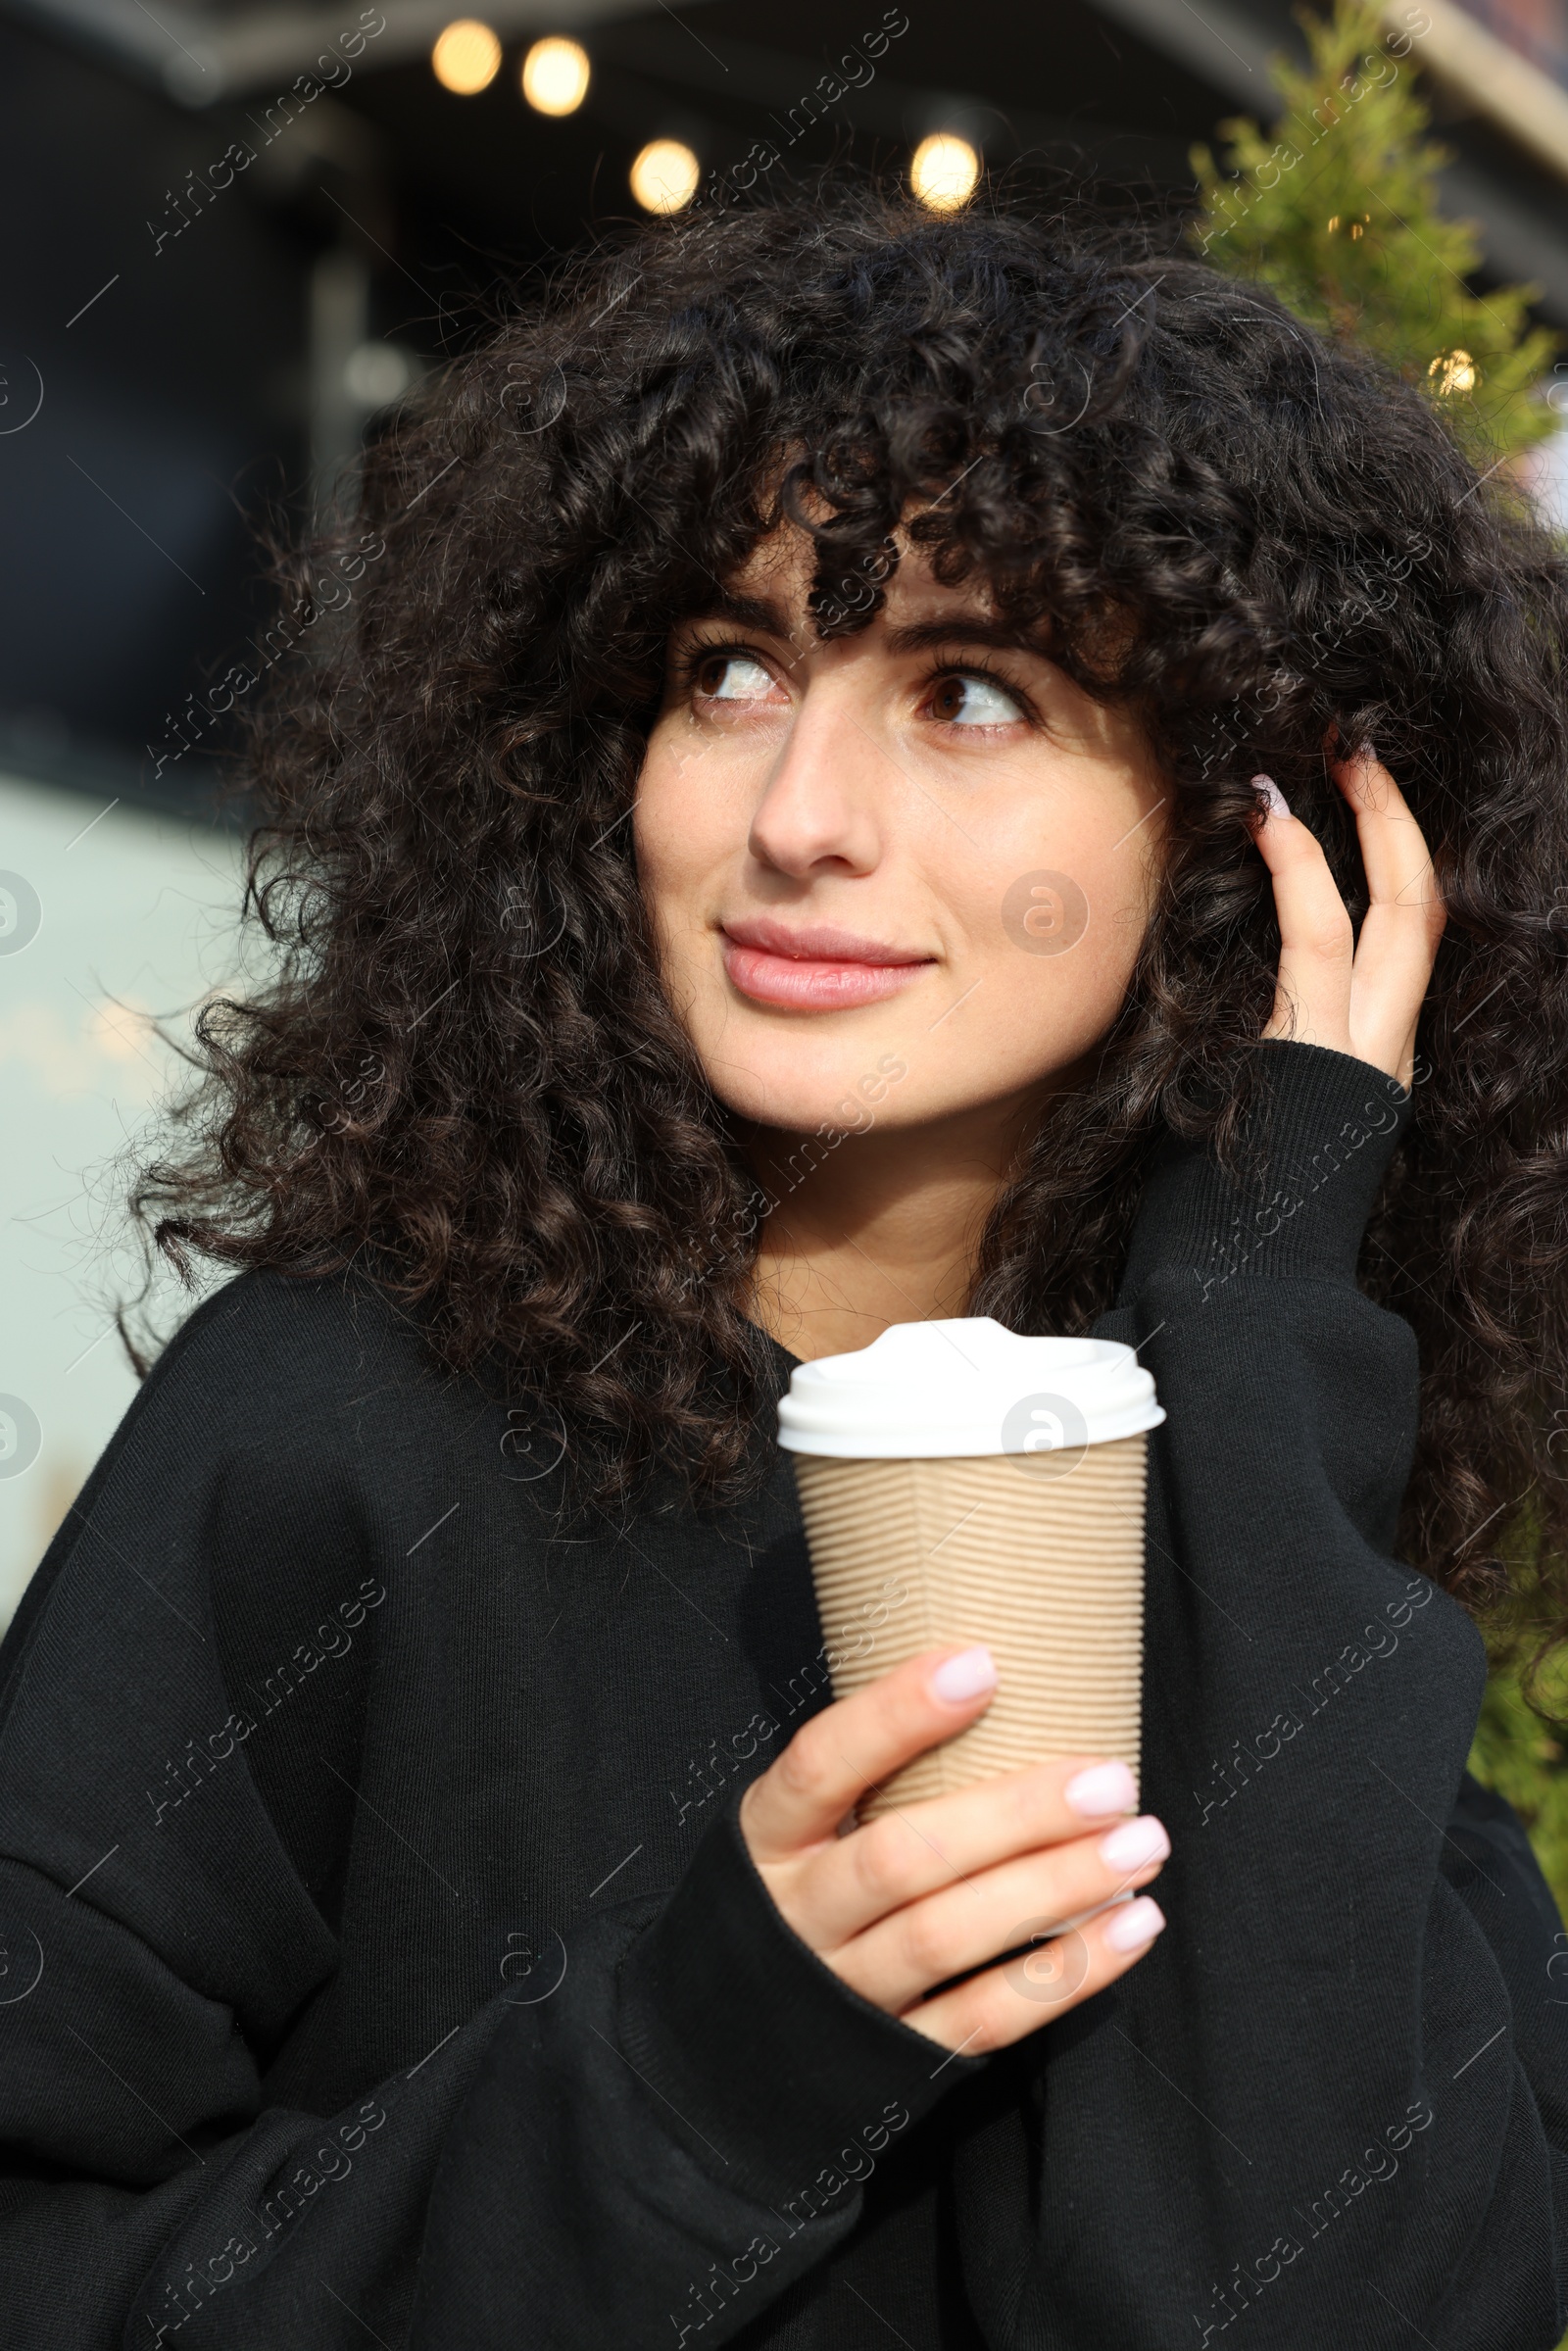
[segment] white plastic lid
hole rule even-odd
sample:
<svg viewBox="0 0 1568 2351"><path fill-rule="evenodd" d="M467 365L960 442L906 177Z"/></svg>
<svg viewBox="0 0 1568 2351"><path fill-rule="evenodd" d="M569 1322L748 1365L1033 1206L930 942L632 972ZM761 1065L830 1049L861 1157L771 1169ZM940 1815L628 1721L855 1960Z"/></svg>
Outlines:
<svg viewBox="0 0 1568 2351"><path fill-rule="evenodd" d="M779 1444L787 1450L842 1458L918 1458L1060 1452L1152 1430L1166 1418L1155 1398L1153 1378L1125 1344L1096 1339L1018 1336L991 1318L954 1318L893 1325L866 1348L799 1365L779 1405Z"/></svg>

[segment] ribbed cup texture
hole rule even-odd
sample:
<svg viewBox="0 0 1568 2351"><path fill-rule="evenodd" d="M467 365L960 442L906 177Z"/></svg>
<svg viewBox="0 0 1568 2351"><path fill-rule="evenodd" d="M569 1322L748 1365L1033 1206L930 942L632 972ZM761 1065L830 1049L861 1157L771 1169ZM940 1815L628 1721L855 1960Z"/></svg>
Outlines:
<svg viewBox="0 0 1568 2351"><path fill-rule="evenodd" d="M1052 1456L849 1460L797 1453L795 1466L835 1697L846 1697L896 1665L936 1645L985 1642L997 1659L1001 1686L989 1708L968 1730L905 1767L858 1805L859 1820L1059 1754L1115 1757L1139 1769L1147 1437L1142 1434Z"/></svg>

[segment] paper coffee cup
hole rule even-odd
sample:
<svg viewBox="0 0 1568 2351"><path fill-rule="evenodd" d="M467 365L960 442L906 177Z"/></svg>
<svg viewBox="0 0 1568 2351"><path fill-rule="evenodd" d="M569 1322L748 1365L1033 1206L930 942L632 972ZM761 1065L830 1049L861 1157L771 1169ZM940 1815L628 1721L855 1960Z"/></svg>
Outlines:
<svg viewBox="0 0 1568 2351"><path fill-rule="evenodd" d="M798 1366L779 1407L779 1444L793 1455L835 1698L845 1697L905 1660L941 1644L985 1642L997 1659L1001 1687L987 1711L962 1734L920 1756L859 1801L860 1819L1059 1754L1119 1757L1138 1774L1141 1714L1147 1434L1166 1417L1132 1347L1104 1340L1018 1336L988 1317L893 1325L870 1347Z"/></svg>

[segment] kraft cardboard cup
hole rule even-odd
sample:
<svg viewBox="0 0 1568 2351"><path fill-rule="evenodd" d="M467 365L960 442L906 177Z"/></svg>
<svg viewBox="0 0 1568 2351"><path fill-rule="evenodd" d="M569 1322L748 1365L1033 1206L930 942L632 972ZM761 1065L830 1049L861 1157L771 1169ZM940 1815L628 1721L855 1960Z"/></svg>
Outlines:
<svg viewBox="0 0 1568 2351"><path fill-rule="evenodd" d="M1148 1432L1164 1420L1152 1378L1128 1346L1101 1340L1018 1336L987 1317L894 1325L865 1349L798 1366L779 1408L779 1442L793 1456L834 1693L842 1699L905 1660L943 1643L989 1645L1001 1671L998 1694L972 1727L899 1771L858 1804L859 1820L1059 1754L1117 1757L1139 1772L1144 1593L1144 1524Z"/></svg>

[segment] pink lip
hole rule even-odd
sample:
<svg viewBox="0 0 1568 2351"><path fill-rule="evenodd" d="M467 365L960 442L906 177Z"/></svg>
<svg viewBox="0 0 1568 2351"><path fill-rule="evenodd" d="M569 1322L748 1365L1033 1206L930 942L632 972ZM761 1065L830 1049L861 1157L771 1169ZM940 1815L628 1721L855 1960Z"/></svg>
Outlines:
<svg viewBox="0 0 1568 2351"><path fill-rule="evenodd" d="M757 1002L782 1008L812 1010L852 1007L892 997L909 985L936 958L829 926L793 927L764 916L724 923L722 955L726 973L739 991Z"/></svg>

